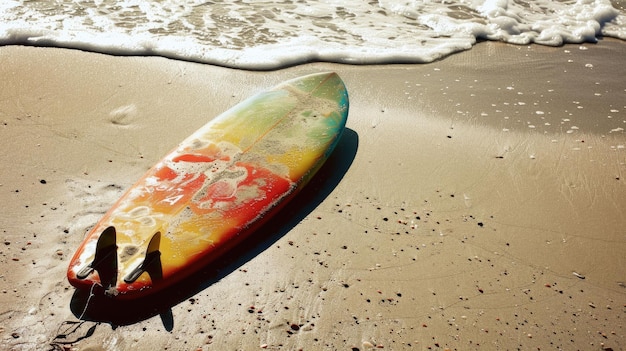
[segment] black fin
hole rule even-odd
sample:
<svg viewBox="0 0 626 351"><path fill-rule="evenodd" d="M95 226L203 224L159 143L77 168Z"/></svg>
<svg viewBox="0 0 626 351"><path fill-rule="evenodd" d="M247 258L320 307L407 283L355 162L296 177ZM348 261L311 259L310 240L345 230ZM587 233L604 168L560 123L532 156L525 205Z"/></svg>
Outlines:
<svg viewBox="0 0 626 351"><path fill-rule="evenodd" d="M115 227L110 226L104 230L98 239L94 260L82 268L77 274L77 279L86 279L94 270L98 271L102 286L107 287L114 285L117 279L117 256L116 233Z"/></svg>
<svg viewBox="0 0 626 351"><path fill-rule="evenodd" d="M148 273L153 281L160 280L162 277L162 269L160 257L161 253L159 250L161 233L157 232L152 237L148 245L145 258L129 274L124 277L124 282L131 283L137 280L144 272L148 272Z"/></svg>

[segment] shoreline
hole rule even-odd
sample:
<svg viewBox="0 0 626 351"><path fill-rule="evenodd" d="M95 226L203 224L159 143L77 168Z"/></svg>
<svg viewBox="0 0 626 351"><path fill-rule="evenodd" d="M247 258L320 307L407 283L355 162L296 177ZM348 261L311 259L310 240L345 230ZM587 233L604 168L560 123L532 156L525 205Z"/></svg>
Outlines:
<svg viewBox="0 0 626 351"><path fill-rule="evenodd" d="M624 313L626 250L626 154L624 136L626 123L624 42L607 38L596 44L567 45L558 48L485 42L432 64L368 66L314 63L272 71L245 71L153 57L121 57L63 49L12 46L0 47L0 77L5 85L0 94L3 145L0 196L3 204L1 265L0 346L10 349L42 349L54 342L81 340L71 345L77 350L257 348L366 349L380 345L386 349L595 348L626 348ZM274 234L247 250L215 281L170 307L170 318L155 315L115 328L93 322L76 323L78 314L69 307L74 292L64 276L68 261L85 233L131 184L178 143L209 120L249 96L290 78L324 70L334 70L344 79L350 95L349 136L342 144L355 154L335 156L333 167L346 168L338 183L328 188L322 176L317 182L328 194L291 218L277 220Z"/></svg>

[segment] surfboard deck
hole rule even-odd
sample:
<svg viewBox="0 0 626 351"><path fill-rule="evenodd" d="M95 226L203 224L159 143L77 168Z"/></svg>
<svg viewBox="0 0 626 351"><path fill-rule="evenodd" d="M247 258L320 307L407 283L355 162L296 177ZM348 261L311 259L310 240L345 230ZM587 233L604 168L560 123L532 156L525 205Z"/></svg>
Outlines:
<svg viewBox="0 0 626 351"><path fill-rule="evenodd" d="M344 129L349 107L348 96L344 83L336 73L318 73L291 80L243 101L209 122L186 139L152 168L126 192L88 233L71 260L67 273L68 280L76 288L118 299L131 299L154 293L172 285L208 265L251 234L275 213L307 183L328 157L336 145Z"/></svg>

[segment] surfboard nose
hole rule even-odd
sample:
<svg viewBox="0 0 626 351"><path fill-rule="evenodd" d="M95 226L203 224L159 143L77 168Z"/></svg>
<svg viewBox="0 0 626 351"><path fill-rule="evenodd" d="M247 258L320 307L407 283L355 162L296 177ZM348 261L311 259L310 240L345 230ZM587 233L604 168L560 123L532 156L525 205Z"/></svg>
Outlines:
<svg viewBox="0 0 626 351"><path fill-rule="evenodd" d="M285 85L292 85L305 92L310 93L314 96L332 101L337 101L341 107L347 109L348 107L348 96L347 89L344 82L336 72L322 72L291 80L286 82Z"/></svg>

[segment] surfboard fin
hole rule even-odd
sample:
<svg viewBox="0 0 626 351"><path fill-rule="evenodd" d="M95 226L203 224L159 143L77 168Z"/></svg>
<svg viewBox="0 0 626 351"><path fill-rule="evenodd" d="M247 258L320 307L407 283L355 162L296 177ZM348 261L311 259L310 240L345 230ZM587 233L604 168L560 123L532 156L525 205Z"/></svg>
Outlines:
<svg viewBox="0 0 626 351"><path fill-rule="evenodd" d="M94 270L98 271L102 278L102 271L117 271L117 256L116 233L114 226L110 226L104 230L98 239L96 247L95 256L93 261L83 267L76 275L78 279L86 279ZM100 282L104 285L104 282Z"/></svg>
<svg viewBox="0 0 626 351"><path fill-rule="evenodd" d="M142 273L147 272L153 281L160 279L162 275L160 258L161 254L159 250L161 234L162 233L158 232L154 234L149 243L144 260L138 265L128 274L124 278L124 282L130 284L137 280Z"/></svg>

